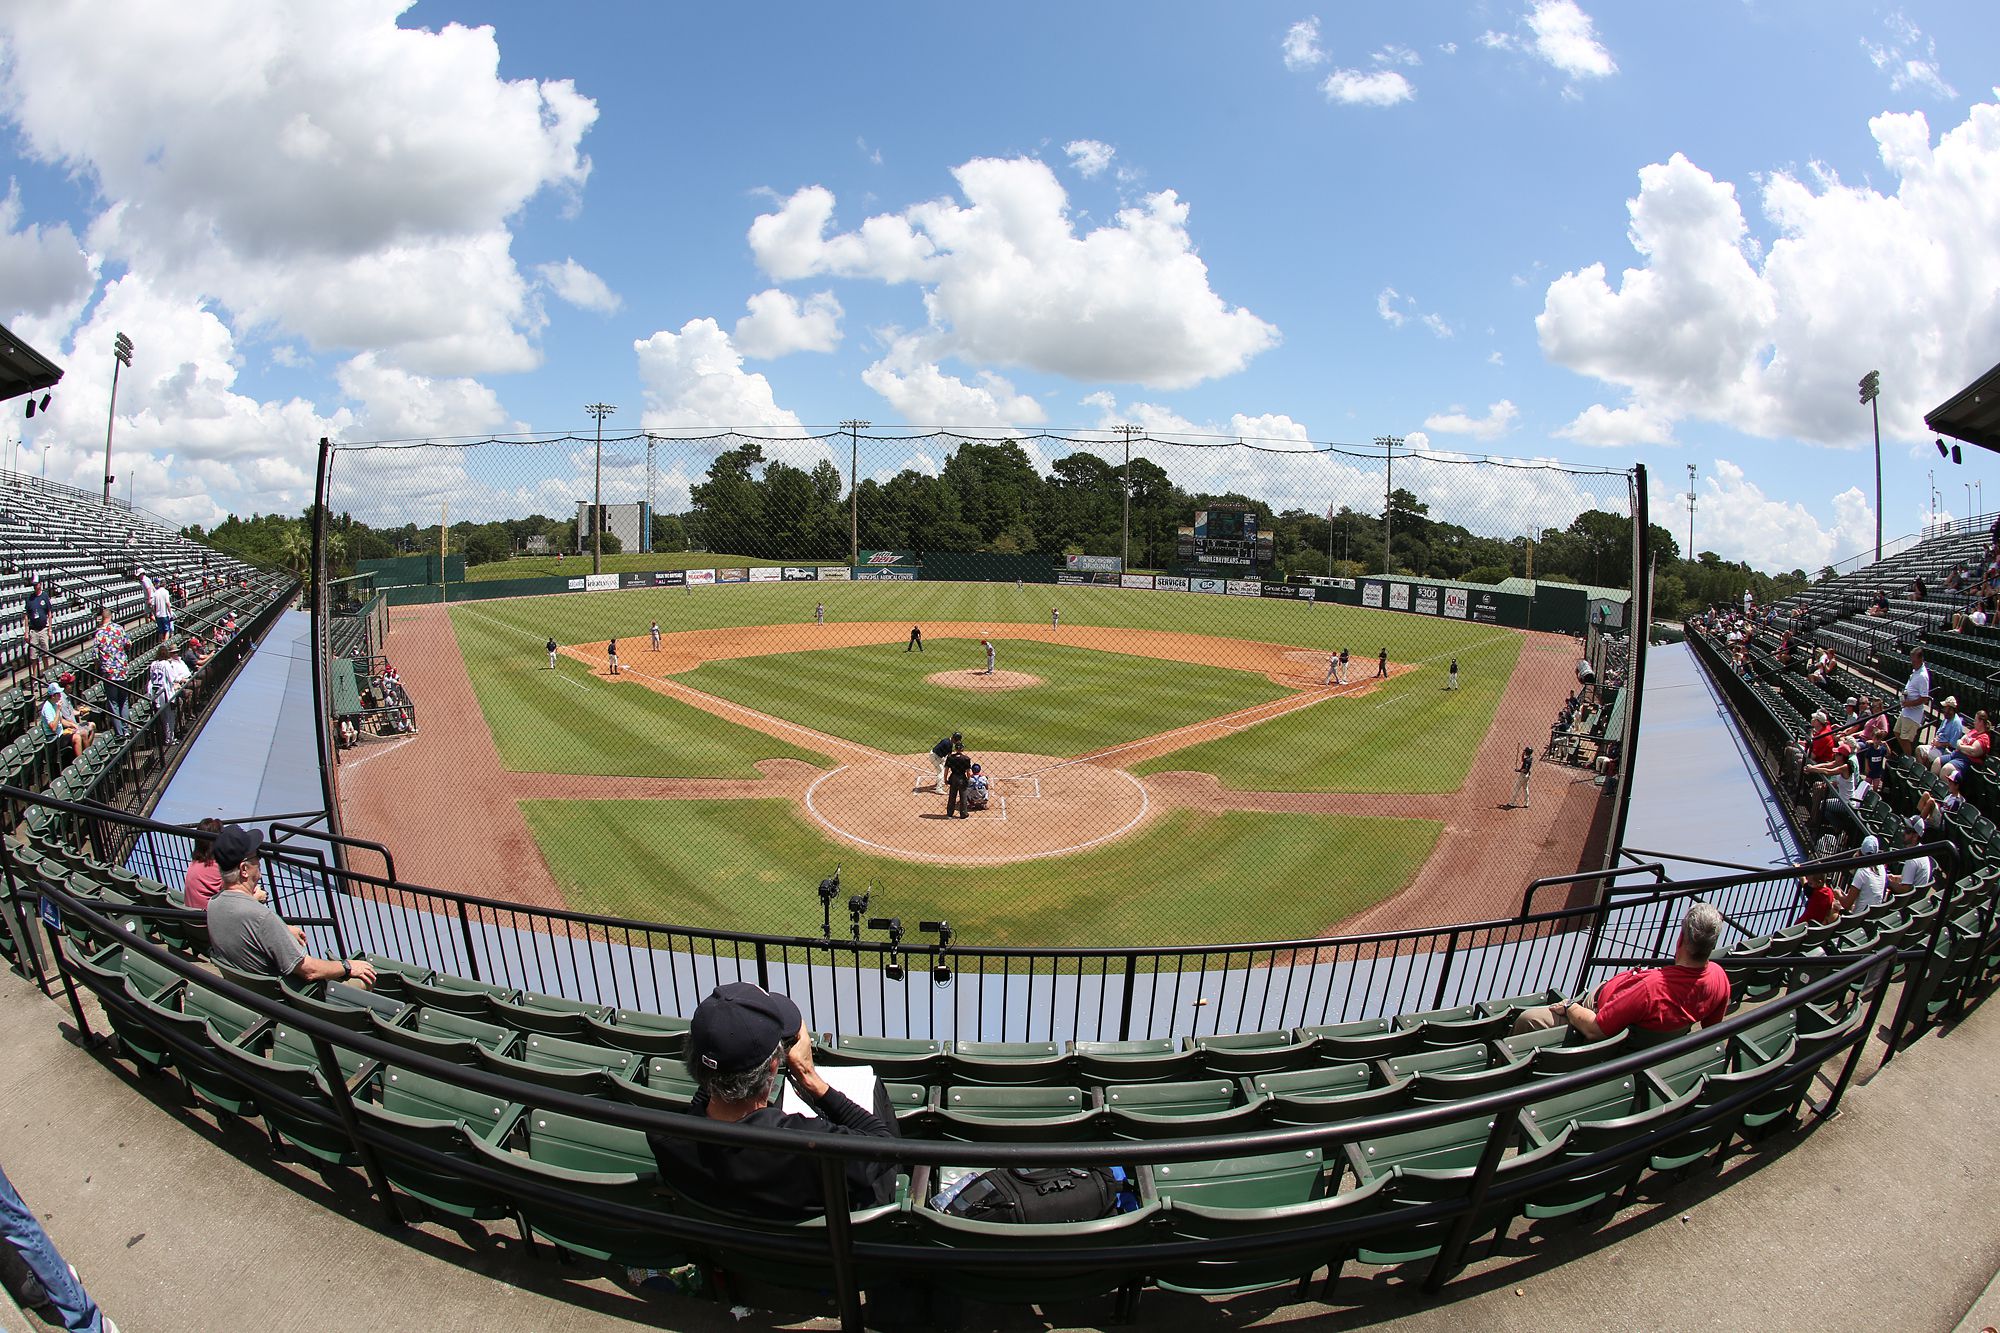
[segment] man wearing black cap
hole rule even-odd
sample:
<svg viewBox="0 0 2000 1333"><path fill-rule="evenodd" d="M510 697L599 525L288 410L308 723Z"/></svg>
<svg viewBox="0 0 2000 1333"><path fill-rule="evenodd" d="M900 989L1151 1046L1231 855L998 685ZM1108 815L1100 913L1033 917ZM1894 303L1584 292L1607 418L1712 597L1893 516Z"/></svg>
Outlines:
<svg viewBox="0 0 2000 1333"><path fill-rule="evenodd" d="M259 862L256 854L264 834L232 824L224 828L213 843L223 888L210 899L206 912L212 957L245 973L304 982L354 980L371 987L377 978L369 962L318 960L305 952L303 930L287 925L258 896Z"/></svg>
<svg viewBox="0 0 2000 1333"><path fill-rule="evenodd" d="M934 765L933 789L936 794L944 794L946 790L947 760L956 748L962 747L962 734L955 730L949 737L943 738L932 747L929 753Z"/></svg>
<svg viewBox="0 0 2000 1333"><path fill-rule="evenodd" d="M811 1039L794 1001L741 981L720 986L696 1008L689 1032L686 1063L699 1088L690 1105L690 1115L765 1128L888 1139L900 1136L878 1090L878 1111L871 1112L828 1084L813 1065ZM767 1149L696 1143L658 1134L648 1134L664 1183L699 1204L732 1213L791 1221L822 1215L827 1210L818 1165L809 1157ZM845 1165L850 1208L861 1208L894 1201L895 1164L854 1160ZM816 1116L787 1113L773 1104L787 1078Z"/></svg>

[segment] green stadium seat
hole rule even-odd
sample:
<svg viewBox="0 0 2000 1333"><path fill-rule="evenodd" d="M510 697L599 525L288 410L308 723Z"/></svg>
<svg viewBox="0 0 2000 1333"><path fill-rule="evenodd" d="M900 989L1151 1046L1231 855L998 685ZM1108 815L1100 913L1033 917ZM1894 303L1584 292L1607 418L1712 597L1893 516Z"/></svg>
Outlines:
<svg viewBox="0 0 2000 1333"><path fill-rule="evenodd" d="M1127 1140L1152 1140L1242 1133L1264 1128L1269 1121L1270 1098L1258 1098L1246 1104L1206 1114L1158 1113L1125 1109L1110 1109L1105 1112L1105 1123L1113 1138Z"/></svg>
<svg viewBox="0 0 2000 1333"><path fill-rule="evenodd" d="M495 1054L482 1047L475 1047L478 1066L488 1071L541 1087L587 1096L610 1095L618 1081L607 1067L599 1065L543 1064L530 1059Z"/></svg>
<svg viewBox="0 0 2000 1333"><path fill-rule="evenodd" d="M1730 1067L1729 1043L1725 1041L1708 1041L1679 1056L1649 1067L1644 1073L1661 1100L1669 1100L1697 1086L1702 1079L1710 1075L1727 1072Z"/></svg>
<svg viewBox="0 0 2000 1333"><path fill-rule="evenodd" d="M219 1041L238 1044L273 1021L205 987L190 983L181 994L183 1012L206 1023Z"/></svg>
<svg viewBox="0 0 2000 1333"><path fill-rule="evenodd" d="M585 1036L591 1041L645 1055L678 1055L686 1046L688 1020L621 1010L605 1018L587 1018Z"/></svg>
<svg viewBox="0 0 2000 1333"><path fill-rule="evenodd" d="M1483 1013L1476 1004L1450 1008L1402 1014L1397 1019L1398 1026L1405 1029L1416 1028L1421 1032L1423 1045L1427 1047L1444 1047L1489 1040L1506 1035L1514 1020L1513 1012Z"/></svg>
<svg viewBox="0 0 2000 1333"><path fill-rule="evenodd" d="M681 1059L654 1056L644 1064L644 1081L647 1088L660 1092L673 1094L684 1099L691 1098L698 1088L698 1084Z"/></svg>
<svg viewBox="0 0 2000 1333"><path fill-rule="evenodd" d="M272 1029L268 1054L272 1060L294 1064L316 1071L320 1071L321 1063L313 1038L286 1022L280 1022ZM363 1076L373 1071L376 1063L352 1049L336 1045L332 1048L337 1063L350 1085ZM369 1035L380 1035L378 1029Z"/></svg>
<svg viewBox="0 0 2000 1333"><path fill-rule="evenodd" d="M576 1170L602 1172L630 1172L643 1178L657 1176L657 1162L642 1131L537 1109L528 1109L516 1123L516 1132L522 1136L530 1158L536 1162ZM504 1137L487 1136L496 1142L505 1143Z"/></svg>
<svg viewBox="0 0 2000 1333"><path fill-rule="evenodd" d="M1177 1082L1200 1078L1203 1073L1201 1052L1190 1049L1178 1049L1170 1039L1099 1042L1071 1042L1071 1050L1075 1057L1077 1077L1084 1083L1097 1086L1133 1084L1149 1082Z"/></svg>
<svg viewBox="0 0 2000 1333"><path fill-rule="evenodd" d="M1333 1124L1391 1112L1412 1105L1416 1079L1411 1077L1346 1095L1276 1095L1271 1098L1270 1117L1273 1124L1292 1126Z"/></svg>
<svg viewBox="0 0 2000 1333"><path fill-rule="evenodd" d="M1160 1204L1147 1200L1137 1210L1091 1221L1026 1225L984 1222L950 1216L926 1207L911 1207L906 1214L916 1244L971 1253L1003 1253L1014 1250L1061 1251L1064 1258L1025 1260L995 1268L969 1268L950 1277L951 1289L963 1297L994 1304L1037 1304L1081 1300L1110 1293L1118 1294L1118 1315L1122 1318L1135 1294L1142 1273L1111 1267L1099 1253L1104 1247L1131 1247L1159 1229Z"/></svg>
<svg viewBox="0 0 2000 1333"><path fill-rule="evenodd" d="M1378 1072L1373 1062L1356 1061L1338 1065L1322 1065L1308 1069L1261 1075L1242 1080L1243 1100L1248 1101L1264 1096L1345 1096L1365 1090L1375 1082Z"/></svg>
<svg viewBox="0 0 2000 1333"><path fill-rule="evenodd" d="M1421 1028L1399 1028L1393 1018L1384 1017L1337 1024L1305 1026L1296 1030L1297 1040L1314 1042L1319 1060L1329 1063L1341 1063L1357 1060L1386 1058L1416 1051L1423 1045Z"/></svg>
<svg viewBox="0 0 2000 1333"><path fill-rule="evenodd" d="M591 1020L604 1018L610 1011L607 1006L523 991L518 999L493 998L491 1020L523 1032L531 1032L562 1038L581 1038L590 1035Z"/></svg>
<svg viewBox="0 0 2000 1333"><path fill-rule="evenodd" d="M491 1221L512 1215L508 1195L458 1172L437 1169L399 1155L394 1148L404 1144L423 1147L469 1163L475 1159L471 1132L462 1121L407 1116L361 1099L354 1103L358 1120L381 1136L376 1156L390 1185L431 1210L453 1217Z"/></svg>
<svg viewBox="0 0 2000 1333"><path fill-rule="evenodd" d="M1493 1043L1501 1059L1508 1061L1524 1061L1542 1049L1563 1047L1573 1033L1565 1025L1552 1028L1531 1030L1517 1034L1496 1038Z"/></svg>
<svg viewBox="0 0 2000 1333"><path fill-rule="evenodd" d="M430 1006L417 1009L412 1024L415 1030L427 1036L473 1042L497 1054L511 1054L519 1037L518 1033L502 1025L468 1017L445 1009Z"/></svg>
<svg viewBox="0 0 2000 1333"><path fill-rule="evenodd" d="M1041 1120L1072 1116L1097 1109L1097 1094L1079 1087L1052 1087L1040 1088L967 1086L954 1087L940 1095L938 1102L940 1109L956 1115L1015 1120Z"/></svg>
<svg viewBox="0 0 2000 1333"><path fill-rule="evenodd" d="M411 981L426 982L436 976L433 970L425 966L408 963L375 953L368 953L363 956L374 968L377 974L375 993L395 998L403 998L407 992L407 983Z"/></svg>
<svg viewBox="0 0 2000 1333"><path fill-rule="evenodd" d="M1418 1103L1432 1103L1460 1101L1517 1086L1535 1077L1530 1062L1500 1063L1482 1070L1443 1074L1420 1073L1414 1076L1413 1099Z"/></svg>
<svg viewBox="0 0 2000 1333"><path fill-rule="evenodd" d="M1400 1164L1388 1173L1386 1189L1396 1207L1411 1209L1468 1196L1484 1137L1471 1150L1472 1161L1460 1166L1420 1167ZM1358 1248L1358 1258L1375 1265L1393 1265L1435 1257L1460 1219L1414 1223L1368 1236ZM1511 1177L1532 1174L1553 1164L1565 1150L1567 1131L1553 1142L1529 1148L1501 1161L1494 1175L1494 1186L1504 1186ZM1519 1200L1489 1200L1475 1214L1468 1242L1492 1233L1496 1246L1521 1208ZM1444 1161L1443 1153L1431 1156Z"/></svg>
<svg viewBox="0 0 2000 1333"><path fill-rule="evenodd" d="M1296 1204L1325 1197L1328 1184L1325 1156L1319 1147L1266 1154L1245 1155L1202 1161L1158 1164L1142 1171L1142 1177L1150 1175L1152 1189L1161 1199L1199 1203L1207 1207L1264 1208Z"/></svg>
<svg viewBox="0 0 2000 1333"><path fill-rule="evenodd" d="M1427 1075L1474 1072L1488 1067L1493 1059L1489 1046L1485 1043L1476 1042L1450 1047L1443 1047L1386 1059L1380 1062L1385 1082L1421 1073Z"/></svg>
<svg viewBox="0 0 2000 1333"><path fill-rule="evenodd" d="M883 1038L844 1034L837 1037L832 1048L817 1048L814 1053L815 1061L831 1067L862 1064L870 1065L880 1077L902 1082L931 1083L939 1079L945 1066L945 1050L943 1042L921 1039Z"/></svg>
<svg viewBox="0 0 2000 1333"><path fill-rule="evenodd" d="M1582 1088L1528 1104L1521 1109L1522 1123L1530 1141L1540 1143L1552 1141L1565 1128L1578 1122L1611 1120L1635 1114L1647 1108L1649 1094L1646 1086L1637 1076L1627 1075L1587 1085Z"/></svg>
<svg viewBox="0 0 2000 1333"><path fill-rule="evenodd" d="M961 1042L953 1043L947 1060L946 1079L952 1085L971 1084L993 1086L1060 1086L1075 1079L1075 1057L1052 1042Z"/></svg>
<svg viewBox="0 0 2000 1333"><path fill-rule="evenodd" d="M321 1165L348 1167L359 1165L359 1157L337 1117L324 1083L313 1067L291 1060L268 1058L256 1050L224 1045L215 1049L218 1065L245 1081L270 1085L325 1113L324 1120L268 1096L258 1100L258 1109L270 1134L274 1154L281 1156L294 1151Z"/></svg>
<svg viewBox="0 0 2000 1333"><path fill-rule="evenodd" d="M525 1243L538 1236L566 1253L622 1267L667 1270L701 1256L649 1224L632 1225L608 1218L594 1204L611 1203L672 1218L652 1173L578 1171L541 1162L477 1138L471 1139L475 1159L517 1181L520 1187L509 1192ZM538 1196L552 1190L586 1197L578 1206L543 1201Z"/></svg>
<svg viewBox="0 0 2000 1333"><path fill-rule="evenodd" d="M937 1090L918 1084L903 1084L885 1081L882 1086L889 1104L905 1134L916 1137L927 1136L928 1121L936 1114Z"/></svg>
<svg viewBox="0 0 2000 1333"><path fill-rule="evenodd" d="M1327 1301L1346 1262L1358 1251L1358 1241L1285 1241L1272 1239L1254 1250L1231 1258L1171 1261L1153 1271L1154 1283L1165 1290L1205 1296L1245 1294L1296 1283L1298 1297L1305 1298L1312 1276L1324 1266L1328 1273L1318 1292L1318 1300ZM1386 1211L1391 1202L1380 1180L1333 1196L1273 1207L1217 1207L1185 1198L1169 1200L1164 1206L1167 1239L1179 1242L1220 1242L1275 1235L1306 1224L1366 1216Z"/></svg>
<svg viewBox="0 0 2000 1333"><path fill-rule="evenodd" d="M1627 1029L1611 1037L1595 1042L1587 1042L1573 1037L1572 1043L1544 1046L1535 1052L1529 1066L1537 1077L1551 1077L1598 1065L1635 1049L1632 1029Z"/></svg>
<svg viewBox="0 0 2000 1333"><path fill-rule="evenodd" d="M1356 1179L1364 1183L1387 1173L1393 1168L1445 1171L1474 1167L1486 1143L1495 1120L1489 1115L1468 1117L1425 1128L1344 1144L1344 1149Z"/></svg>
<svg viewBox="0 0 2000 1333"><path fill-rule="evenodd" d="M374 1101L384 1109L406 1117L457 1122L466 1125L475 1136L486 1137L512 1123L520 1115L521 1106L490 1095L390 1065L381 1069L373 1082Z"/></svg>
<svg viewBox="0 0 2000 1333"><path fill-rule="evenodd" d="M371 1017L372 1025L367 1034L405 1049L462 1065L478 1065L482 1048L477 1040L461 1036L432 1035L412 1028L385 1023L379 1017Z"/></svg>
<svg viewBox="0 0 2000 1333"><path fill-rule="evenodd" d="M1236 1080L1218 1077L1184 1082L1107 1085L1102 1091L1103 1105L1107 1110L1139 1112L1160 1116L1210 1116L1228 1110L1236 1104L1238 1085Z"/></svg>
<svg viewBox="0 0 2000 1333"><path fill-rule="evenodd" d="M1672 1172L1685 1169L1704 1158L1724 1150L1744 1121L1742 1113L1688 1129L1656 1147L1649 1162L1655 1171ZM1784 1067L1796 1051L1789 1044L1777 1057L1732 1070L1726 1067L1705 1073L1697 1083L1687 1084L1683 1096L1690 1090L1694 1095L1690 1113L1707 1109L1745 1090L1748 1086ZM1787 1080L1786 1085L1774 1091L1765 1104L1766 1112L1789 1105L1792 1080ZM1663 1088L1685 1082L1687 1071L1682 1069L1671 1080L1648 1069L1658 1099ZM1774 1116L1766 1114L1759 1121L1766 1124Z"/></svg>
<svg viewBox="0 0 2000 1333"><path fill-rule="evenodd" d="M1479 1014L1487 1016L1507 1015L1510 1020L1522 1009L1547 1006L1562 1003L1567 997L1558 989L1547 990L1482 1001L1473 1006Z"/></svg>
<svg viewBox="0 0 2000 1333"><path fill-rule="evenodd" d="M1574 1119L1558 1109L1539 1122L1527 1114L1537 1108L1524 1108L1523 1127L1533 1144L1562 1143L1562 1158L1579 1159L1635 1141L1690 1110L1697 1096L1693 1090L1672 1101L1647 1105L1648 1095L1629 1079L1619 1081L1632 1090L1629 1100L1619 1104L1626 1113L1614 1116L1591 1115ZM1574 1171L1525 1198L1522 1213L1533 1221L1564 1217L1589 1210L1635 1184L1650 1164L1648 1154L1636 1153L1628 1159L1588 1172Z"/></svg>
<svg viewBox="0 0 2000 1333"><path fill-rule="evenodd" d="M478 1019L488 1019L492 1001L496 999L513 999L518 993L515 988L481 982L440 973L426 981L405 974L404 985L409 1001L422 1006L435 1006Z"/></svg>
<svg viewBox="0 0 2000 1333"><path fill-rule="evenodd" d="M397 1024L408 1014L409 1006L400 1001L345 985L328 987L325 998L318 998L305 992L287 989L286 1003L295 1010L356 1032L371 1032L376 1017L389 1024Z"/></svg>
<svg viewBox="0 0 2000 1333"><path fill-rule="evenodd" d="M549 1069L566 1070L601 1070L614 1077L627 1078L636 1076L642 1062L637 1054L624 1050L530 1033L523 1040L522 1057L527 1063Z"/></svg>

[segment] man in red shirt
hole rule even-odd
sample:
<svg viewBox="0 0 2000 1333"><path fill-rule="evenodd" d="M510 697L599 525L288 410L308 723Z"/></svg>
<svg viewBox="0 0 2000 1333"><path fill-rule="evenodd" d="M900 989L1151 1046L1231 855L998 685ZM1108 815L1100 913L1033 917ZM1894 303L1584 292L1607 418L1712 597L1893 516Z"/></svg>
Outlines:
<svg viewBox="0 0 2000 1333"><path fill-rule="evenodd" d="M1852 895L1843 895L1835 889L1824 874L1809 874L1803 879L1807 896L1805 910L1798 924L1822 924L1836 920L1852 899Z"/></svg>
<svg viewBox="0 0 2000 1333"><path fill-rule="evenodd" d="M1719 912L1710 904L1698 901L1688 909L1678 941L1674 962L1668 967L1633 971L1610 977L1597 990L1594 1007L1577 1001L1523 1009L1513 1027L1514 1033L1549 1029L1564 1023L1586 1041L1602 1040L1631 1028L1655 1040L1682 1034L1694 1026L1710 1027L1725 1017L1732 989L1723 968L1710 960L1723 925Z"/></svg>

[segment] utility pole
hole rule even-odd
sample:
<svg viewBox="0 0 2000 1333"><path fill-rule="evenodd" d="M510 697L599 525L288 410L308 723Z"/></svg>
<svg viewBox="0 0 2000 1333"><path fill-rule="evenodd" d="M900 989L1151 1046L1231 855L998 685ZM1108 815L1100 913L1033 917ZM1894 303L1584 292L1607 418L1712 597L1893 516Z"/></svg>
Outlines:
<svg viewBox="0 0 2000 1333"><path fill-rule="evenodd" d="M115 424L115 405L120 366L130 367L134 348L130 339L121 332L117 332L114 344L114 375L110 398L110 408L107 421L107 437L102 502L108 507L110 488L114 478L111 471L112 437Z"/></svg>
<svg viewBox="0 0 2000 1333"><path fill-rule="evenodd" d="M1860 403L1871 406L1874 429L1876 510L1876 543L1875 559L1878 564L1882 559L1882 534L1881 471L1879 420L1879 407L1875 404L1879 394L1879 372L1871 370L1859 382Z"/></svg>
<svg viewBox="0 0 2000 1333"><path fill-rule="evenodd" d="M1688 508L1689 516L1689 540L1685 558L1692 562L1695 558L1694 531L1694 517L1697 503L1696 484L1696 465L1691 463L1687 465L1689 477Z"/></svg>
<svg viewBox="0 0 2000 1333"><path fill-rule="evenodd" d="M1387 462L1385 486L1385 508L1384 517L1385 535L1384 574L1393 573L1392 537L1393 531L1393 469L1394 449L1404 444L1403 437L1384 436L1375 438L1376 444L1384 449Z"/></svg>
<svg viewBox="0 0 2000 1333"><path fill-rule="evenodd" d="M840 423L841 427L850 434L850 567L858 564L858 430L873 426L870 420L850 419Z"/></svg>
<svg viewBox="0 0 2000 1333"><path fill-rule="evenodd" d="M602 427L604 419L616 411L615 406L599 402L587 405L585 411L596 419L595 489L591 520L593 544L593 557L592 574L601 573L601 531L603 519L602 492Z"/></svg>
<svg viewBox="0 0 2000 1333"><path fill-rule="evenodd" d="M1140 429L1137 425L1127 424L1116 427L1124 441L1123 492L1123 512L1121 528L1121 569L1129 568L1129 541L1131 490L1130 473L1131 449L1133 437Z"/></svg>

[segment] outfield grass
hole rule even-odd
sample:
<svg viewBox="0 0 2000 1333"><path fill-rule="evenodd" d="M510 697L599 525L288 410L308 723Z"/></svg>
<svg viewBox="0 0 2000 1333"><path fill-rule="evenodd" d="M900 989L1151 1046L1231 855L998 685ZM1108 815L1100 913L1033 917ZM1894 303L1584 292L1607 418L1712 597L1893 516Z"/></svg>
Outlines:
<svg viewBox="0 0 2000 1333"><path fill-rule="evenodd" d="M601 557L601 571L615 573L698 568L737 568L779 566L791 562L708 552L621 552ZM576 577L591 572L591 555L585 553L581 555L566 555L559 564L555 556L518 556L468 567L465 573L465 582L548 576Z"/></svg>
<svg viewBox="0 0 2000 1333"><path fill-rule="evenodd" d="M527 801L520 807L571 907L588 912L778 934L816 934L821 914L815 886L839 864L848 891L873 887L873 914L950 920L964 945L1173 944L1310 936L1401 889L1428 857L1443 826L1434 821L1350 816L1174 811L1133 837L1073 856L994 867L956 867L879 858L827 838L787 800L721 802Z"/></svg>
<svg viewBox="0 0 2000 1333"><path fill-rule="evenodd" d="M453 626L485 719L505 766L513 771L635 776L756 778L755 760L787 757L825 766L824 758L633 684L616 684L593 677L581 663L559 656L557 670L550 671L540 642L524 639L521 632L475 606L454 608Z"/></svg>
<svg viewBox="0 0 2000 1333"><path fill-rule="evenodd" d="M925 677L938 671L984 667L983 650L971 639L934 639L921 654L890 644L718 660L675 677L678 682L789 720L899 755L924 751L950 730L963 730L971 749L1069 756L1136 739L1282 697L1291 692L1260 674L1029 641L999 640L999 668L1039 676L1042 684L1012 691L982 692L926 684Z"/></svg>
<svg viewBox="0 0 2000 1333"><path fill-rule="evenodd" d="M1446 692L1448 658L1396 677L1367 695L1348 701L1333 701L1133 766L1136 774L1184 770L1214 773L1224 786L1245 790L1324 791L1415 794L1457 791L1464 783L1473 755L1488 729L1524 641L1515 633L1488 629L1486 642L1473 642L1455 653L1461 669L1461 689ZM1523 744L1535 744L1549 719L1502 719L1525 727ZM1353 663L1364 680L1376 667L1372 660Z"/></svg>

